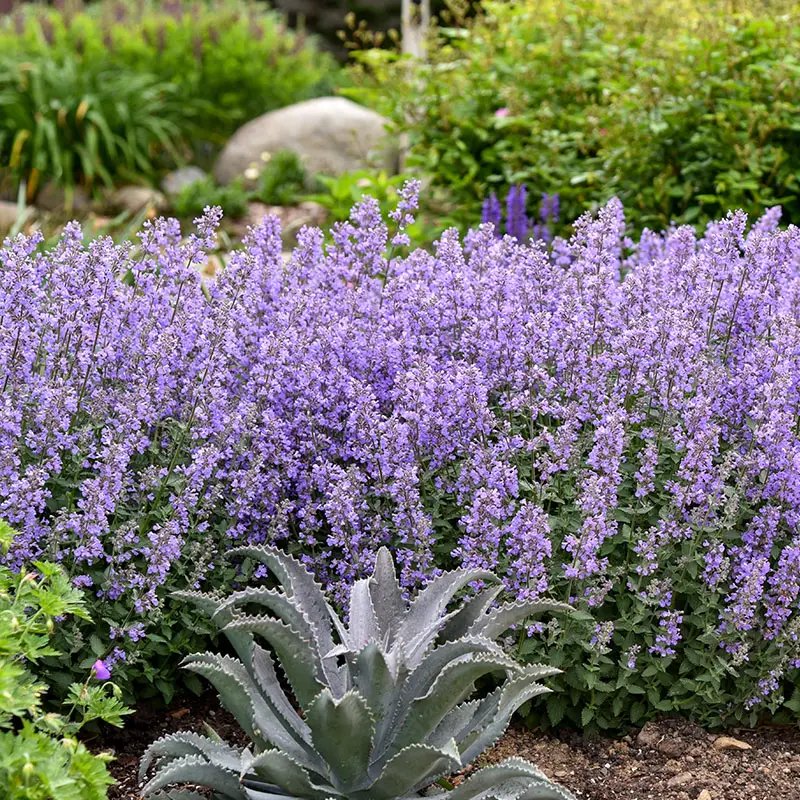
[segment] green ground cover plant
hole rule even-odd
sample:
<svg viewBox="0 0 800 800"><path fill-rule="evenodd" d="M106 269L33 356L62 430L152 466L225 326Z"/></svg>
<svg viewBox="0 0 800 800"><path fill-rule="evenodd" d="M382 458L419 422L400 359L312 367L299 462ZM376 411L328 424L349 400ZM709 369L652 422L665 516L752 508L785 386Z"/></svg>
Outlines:
<svg viewBox="0 0 800 800"><path fill-rule="evenodd" d="M410 140L409 166L417 168L443 195L441 202L465 228L491 191L503 196L513 184L525 183L532 195L559 194L566 221L617 196L625 203L628 220L635 230L685 223L701 226L735 207L754 213L780 202L787 220L800 221L800 66L796 46L800 30L797 3L789 1L725 3L682 0L667 3L600 0L523 0L514 3L486 2L477 18L468 20L458 12L432 34L427 63L413 66L390 50L376 48L356 54L363 68L357 96L390 116Z"/></svg>
<svg viewBox="0 0 800 800"><path fill-rule="evenodd" d="M108 755L94 755L74 737L81 728L98 719L119 727L128 711L121 703L118 688L109 681L113 657L80 666L87 677L83 682L72 685L59 713L47 712L42 701L49 687L37 677L42 661L57 654L51 645L56 625L70 617L89 618L81 591L71 586L69 579L58 565L47 562L35 562L16 571L4 564L0 566L0 782L4 800L102 800L113 781L107 771ZM0 520L0 547L6 556L16 533Z"/></svg>

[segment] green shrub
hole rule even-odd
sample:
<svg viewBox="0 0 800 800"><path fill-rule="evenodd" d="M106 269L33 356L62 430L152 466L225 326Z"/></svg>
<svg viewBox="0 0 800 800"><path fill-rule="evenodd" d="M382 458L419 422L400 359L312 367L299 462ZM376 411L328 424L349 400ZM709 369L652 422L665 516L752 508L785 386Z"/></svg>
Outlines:
<svg viewBox="0 0 800 800"><path fill-rule="evenodd" d="M94 755L73 737L88 721L100 719L121 727L123 715L130 712L119 701L119 691L115 685L104 681L109 675L106 663L98 660L87 672L89 678L82 684L73 684L66 699L67 711L64 715L44 712L41 699L48 687L33 676L32 670L43 659L57 654L49 644L58 621L67 615L89 620L79 591L71 586L59 565L36 561L32 566L15 573L5 565L0 566L0 782L4 800L102 800L113 781L107 770L108 754ZM5 523L0 522L0 542L4 553L8 552L14 533Z"/></svg>
<svg viewBox="0 0 800 800"><path fill-rule="evenodd" d="M53 180L70 190L77 182L90 186L99 183L111 185L117 177L152 176L161 155L172 161L178 160L178 144L195 117L197 106L181 97L177 87L150 74L124 72L114 69L106 61L83 59L67 54L57 60L46 53L28 55L23 62L8 54L0 57L0 169L7 168L16 181L26 181L30 198L44 181Z"/></svg>
<svg viewBox="0 0 800 800"><path fill-rule="evenodd" d="M256 194L257 198L268 205L285 206L291 206L299 202L304 191L306 180L306 171L297 155L289 151L279 151L271 157L260 174L258 188Z"/></svg>
<svg viewBox="0 0 800 800"><path fill-rule="evenodd" d="M162 80L174 83L183 101L207 100L206 117L200 121L203 131L221 142L242 123L264 112L329 92L337 81L338 68L332 57L319 51L312 41L285 28L278 15L249 0L216 0L212 2L128 3L105 0L77 12L38 8L7 19L0 31L0 52L13 52L19 57L48 52L55 60L81 55L86 62L107 61L128 74L152 73Z"/></svg>
<svg viewBox="0 0 800 800"><path fill-rule="evenodd" d="M202 214L205 206L217 206L221 207L225 216L231 218L240 218L247 212L248 194L241 181L237 180L226 186L220 186L209 176L183 188L179 194L172 200L173 210L178 217L187 219L196 217Z"/></svg>
<svg viewBox="0 0 800 800"><path fill-rule="evenodd" d="M758 214L767 206L781 204L789 221L800 220L800 108L800 68L795 45L799 34L796 2L787 1L728 5L681 0L666 3L601 0L525 0L515 3L486 3L484 13L476 20L435 31L429 63L414 67L390 51L375 49L360 53L362 83L357 94L389 115L410 136L410 164L430 176L433 187L443 190L463 222L474 222L483 199L493 190L503 195L512 184L526 183L533 196L558 193L567 220L618 195L634 228L660 228L673 222L701 224L737 207Z"/></svg>

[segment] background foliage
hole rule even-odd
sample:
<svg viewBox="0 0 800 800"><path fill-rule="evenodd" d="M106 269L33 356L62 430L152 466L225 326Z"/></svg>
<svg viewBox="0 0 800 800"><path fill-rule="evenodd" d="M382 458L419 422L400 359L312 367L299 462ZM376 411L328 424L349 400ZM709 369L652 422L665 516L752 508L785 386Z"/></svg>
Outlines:
<svg viewBox="0 0 800 800"><path fill-rule="evenodd" d="M363 69L357 96L386 113L410 136L412 152L409 162L442 191L450 213L462 224L471 222L490 189L504 195L512 184L525 183L534 195L559 193L567 221L617 195L625 204L629 221L637 231L646 226L657 230L673 222L700 225L737 207L756 214L779 202L788 220L800 220L800 108L800 64L797 57L798 16L795 2L622 2L607 0L524 0L512 3L486 2L483 13L472 21L455 14L455 20L434 32L427 64L413 66L385 48L359 52Z"/></svg>
<svg viewBox="0 0 800 800"><path fill-rule="evenodd" d="M69 3L62 9L26 5L0 20L0 103L0 169L7 168L30 180L31 170L62 183L110 181L119 174L149 177L164 163L164 154L173 162L192 153L187 147L193 145L202 161L244 122L270 110L332 91L340 73L332 57L317 50L313 42L285 27L277 15L254 4L237 0L223 0L211 3L124 3L108 1L85 7Z"/></svg>

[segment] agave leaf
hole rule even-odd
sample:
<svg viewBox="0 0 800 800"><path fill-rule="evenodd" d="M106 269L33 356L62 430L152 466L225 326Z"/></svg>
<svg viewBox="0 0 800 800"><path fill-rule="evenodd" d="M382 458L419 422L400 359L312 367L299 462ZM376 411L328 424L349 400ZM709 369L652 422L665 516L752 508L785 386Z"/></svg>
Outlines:
<svg viewBox="0 0 800 800"><path fill-rule="evenodd" d="M483 570L471 570L463 569L444 573L425 587L412 602L408 612L398 629L397 646L404 646L406 663L413 669L419 662L430 644L438 635L444 622L443 613L455 594L470 583L478 581L497 582L497 577L491 573ZM453 612L448 618L452 618L458 612Z"/></svg>
<svg viewBox="0 0 800 800"><path fill-rule="evenodd" d="M313 784L308 772L297 762L281 750L272 749L260 753L244 765L241 776L245 787L249 787L251 783L248 773L254 773L259 779L275 785L292 797L311 798L318 800L325 800L329 792Z"/></svg>
<svg viewBox="0 0 800 800"><path fill-rule="evenodd" d="M244 631L261 636L268 641L276 653L297 700L305 710L325 685L320 681L322 668L313 650L309 641L303 639L285 623L270 617L241 617L232 621L224 630Z"/></svg>
<svg viewBox="0 0 800 800"><path fill-rule="evenodd" d="M399 752L386 764L377 780L364 792L354 793L353 798L367 800L392 800L430 783L438 777L456 771L462 764L455 741L451 740L442 749L423 744L410 745Z"/></svg>
<svg viewBox="0 0 800 800"><path fill-rule="evenodd" d="M327 652L333 649L334 643L330 630L329 607L322 589L300 561L273 547L263 546L255 547L249 546L233 549L228 555L235 557L248 557L266 565L276 576L288 595L294 599L302 610L317 634L321 652Z"/></svg>
<svg viewBox="0 0 800 800"><path fill-rule="evenodd" d="M161 769L169 761L188 755L200 755L205 757L209 763L234 773L238 771L241 760L241 752L225 743L220 743L196 733L182 732L161 737L150 745L141 759L139 774L140 781L144 779L152 763L155 759Z"/></svg>
<svg viewBox="0 0 800 800"><path fill-rule="evenodd" d="M257 733L253 724L254 710L253 696L246 671L241 663L230 657L209 653L201 653L187 657L182 664L185 668L207 678L218 691L222 704L235 718L244 731L255 741L265 742Z"/></svg>
<svg viewBox="0 0 800 800"><path fill-rule="evenodd" d="M280 619L295 630L305 639L311 641L316 639L315 632L308 619L294 600L282 592L262 587L250 587L233 594L219 606L215 616L227 614L232 619L239 607L248 604L263 606L269 609ZM231 620L227 619L223 624L228 624Z"/></svg>
<svg viewBox="0 0 800 800"><path fill-rule="evenodd" d="M378 622L371 598L368 579L362 579L354 582L350 596L350 624L348 634L348 644L353 651L360 651L369 641L379 641L381 637Z"/></svg>
<svg viewBox="0 0 800 800"><path fill-rule="evenodd" d="M376 642L370 642L356 655L353 673L353 687L359 694L363 696L376 722L376 727L389 715L392 701L395 697L396 686L388 667L384 651Z"/></svg>
<svg viewBox="0 0 800 800"><path fill-rule="evenodd" d="M499 701L493 718L488 722L484 717L473 721L473 731L459 740L463 760L468 764L498 740L507 729L514 712L523 704L534 697L551 692L549 688L536 682L537 678L552 674L554 670L526 670L522 675L508 682L501 688Z"/></svg>
<svg viewBox="0 0 800 800"><path fill-rule="evenodd" d="M202 757L197 755L188 755L175 760L161 770L142 788L142 793L145 797L159 790L176 783L187 783L209 787L222 795L225 800L248 800L239 783L238 775L212 765Z"/></svg>
<svg viewBox="0 0 800 800"><path fill-rule="evenodd" d="M494 640L514 625L528 618L537 616L547 612L570 612L574 610L571 606L560 602L531 600L532 601L520 601L505 604L493 610L475 622L468 632L473 635L480 635Z"/></svg>
<svg viewBox="0 0 800 800"><path fill-rule="evenodd" d="M417 668L410 673L403 685L399 686L399 695L393 699L393 715L377 725L376 749L382 753L387 743L386 739L395 733L398 725L414 700L427 694L447 664L468 655L487 655L507 658L501 648L490 640L478 637L464 637L464 638L443 644L429 652Z"/></svg>
<svg viewBox="0 0 800 800"><path fill-rule="evenodd" d="M476 800L480 797L492 797L496 791L502 790L503 785L521 779L528 781L529 792L517 796L532 800L575 800L573 795L549 781L543 773L530 763L518 758L510 758L500 764L487 767L475 772L465 781L446 794L449 800Z"/></svg>
<svg viewBox="0 0 800 800"><path fill-rule="evenodd" d="M493 693L484 698L464 702L454 707L443 719L427 739L427 743L435 746L439 746L454 738L459 744L464 733L472 730L471 722L479 712L481 705L489 701L495 693ZM497 689L493 712L489 716L490 720L493 716L499 701L499 691Z"/></svg>
<svg viewBox="0 0 800 800"><path fill-rule="evenodd" d="M256 645L253 652L253 675L265 698L284 722L287 728L292 732L296 740L310 744L311 740L310 730L308 726L292 705L279 682L271 654L266 650Z"/></svg>
<svg viewBox="0 0 800 800"><path fill-rule="evenodd" d="M364 697L351 690L338 700L326 689L320 693L307 710L306 719L311 729L313 743L329 767L334 786L344 793L353 789L362 788L360 784L367 778L374 731L374 721Z"/></svg>
<svg viewBox="0 0 800 800"><path fill-rule="evenodd" d="M191 591L178 591L172 595L193 604L211 619L222 629L230 622L232 616L230 610L220 613L225 601L216 594ZM246 633L227 632L226 635L243 663L249 663L251 658L252 636Z"/></svg>
<svg viewBox="0 0 800 800"><path fill-rule="evenodd" d="M275 709L259 688L249 671L238 661L229 657L206 654L193 655L189 668L207 677L218 690L222 704L236 717L237 721L259 747L266 747L269 743L282 748L304 765L314 769L318 764L313 751L301 737L295 736L286 721Z"/></svg>
<svg viewBox="0 0 800 800"><path fill-rule="evenodd" d="M439 636L440 642L451 641L467 634L475 623L484 616L498 596L503 592L505 587L501 584L488 587L465 601L455 614L444 625Z"/></svg>
<svg viewBox="0 0 800 800"><path fill-rule="evenodd" d="M369 579L369 589L379 628L382 638L392 635L408 610L408 605L404 599L396 574L395 566L389 550L385 547L381 547L377 554L373 574ZM392 640L390 637L387 641L387 646L391 646Z"/></svg>
<svg viewBox="0 0 800 800"><path fill-rule="evenodd" d="M159 791L150 796L151 800L207 800L207 797L196 792L185 789L179 789L175 790L171 790L167 792Z"/></svg>
<svg viewBox="0 0 800 800"><path fill-rule="evenodd" d="M401 725L389 742L389 754L391 755L401 748L417 742L425 741L447 714L471 692L474 681L481 676L497 671L503 671L509 674L517 674L520 668L514 660L505 656L476 656L468 655L452 661L446 665L428 692L423 696L416 699L402 711L397 721Z"/></svg>

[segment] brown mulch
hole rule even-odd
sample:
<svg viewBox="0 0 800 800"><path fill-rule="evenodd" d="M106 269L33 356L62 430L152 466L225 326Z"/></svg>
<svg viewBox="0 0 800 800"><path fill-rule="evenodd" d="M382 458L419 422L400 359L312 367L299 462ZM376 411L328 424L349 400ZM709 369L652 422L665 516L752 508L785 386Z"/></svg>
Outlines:
<svg viewBox="0 0 800 800"><path fill-rule="evenodd" d="M681 719L648 724L641 732L618 739L586 738L576 733L544 734L513 727L490 752L481 758L477 767L515 755L532 761L550 777L573 791L580 800L800 800L800 730L794 728L763 727L756 730L732 730L721 738ZM108 800L135 800L138 796L138 760L149 743L162 735L183 730L202 731L205 720L228 742L245 744L238 726L210 694L201 698L179 702L167 710L141 709L128 720L123 730L108 729L99 740L90 744L96 749L112 750L116 759L109 768L118 783L110 791Z"/></svg>

